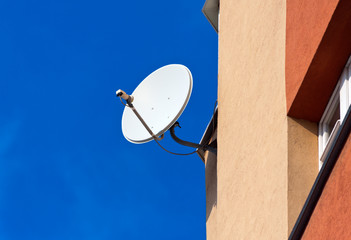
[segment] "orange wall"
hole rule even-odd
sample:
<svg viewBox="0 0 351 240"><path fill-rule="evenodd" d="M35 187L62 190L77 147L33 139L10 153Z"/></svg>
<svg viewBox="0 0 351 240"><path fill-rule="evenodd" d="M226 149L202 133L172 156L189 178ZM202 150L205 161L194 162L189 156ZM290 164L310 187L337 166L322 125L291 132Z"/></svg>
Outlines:
<svg viewBox="0 0 351 240"><path fill-rule="evenodd" d="M292 117L318 122L333 91L343 68L351 51L351 13L351 1L347 0L310 0L306 1L294 0L287 0L286 51L286 89L287 107L288 115Z"/></svg>
<svg viewBox="0 0 351 240"><path fill-rule="evenodd" d="M328 180L321 196L317 204L306 229L302 239L339 239L337 240L346 239L350 239L351 233L351 207L350 209L351 198L351 135L349 135L348 139L340 155Z"/></svg>
<svg viewBox="0 0 351 240"><path fill-rule="evenodd" d="M339 0L310 0L306 1L294 0L287 0L287 6L286 51L286 73L287 105L289 109L301 85L310 64L317 50L319 44L323 36L338 1Z"/></svg>

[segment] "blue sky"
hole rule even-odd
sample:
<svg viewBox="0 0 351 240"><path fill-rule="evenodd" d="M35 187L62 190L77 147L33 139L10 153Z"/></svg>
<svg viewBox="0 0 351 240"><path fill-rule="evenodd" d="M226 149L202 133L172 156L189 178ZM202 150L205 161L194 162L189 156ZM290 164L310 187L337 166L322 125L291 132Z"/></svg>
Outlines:
<svg viewBox="0 0 351 240"><path fill-rule="evenodd" d="M130 93L151 72L164 65L175 63L184 64L192 71L194 81L193 92L188 105L179 120L182 128L177 130L178 137L195 142L199 141L211 117L217 94L217 35L201 12L205 0L151 1L100 1L0 0L0 226L0 240L21 239L206 239L205 186L204 164L197 155L183 157L170 155L159 148L155 142L135 145L125 140L121 131L121 119L123 107L115 95L115 91L120 88ZM187 152L193 150L178 145L172 141L167 133L162 143L172 151Z"/></svg>

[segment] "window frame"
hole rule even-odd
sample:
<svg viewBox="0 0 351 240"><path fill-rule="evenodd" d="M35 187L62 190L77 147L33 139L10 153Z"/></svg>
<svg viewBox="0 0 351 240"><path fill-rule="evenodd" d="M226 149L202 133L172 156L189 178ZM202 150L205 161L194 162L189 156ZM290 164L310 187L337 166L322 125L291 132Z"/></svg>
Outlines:
<svg viewBox="0 0 351 240"><path fill-rule="evenodd" d="M326 156L330 149L337 133L339 129L342 124L346 114L351 104L351 65L351 55L346 64L340 77L333 93L330 99L319 123L318 130L319 162L319 169L321 168L325 160ZM329 124L332 119L334 112L339 107L339 112L340 116L339 120L337 120L332 129L329 129Z"/></svg>

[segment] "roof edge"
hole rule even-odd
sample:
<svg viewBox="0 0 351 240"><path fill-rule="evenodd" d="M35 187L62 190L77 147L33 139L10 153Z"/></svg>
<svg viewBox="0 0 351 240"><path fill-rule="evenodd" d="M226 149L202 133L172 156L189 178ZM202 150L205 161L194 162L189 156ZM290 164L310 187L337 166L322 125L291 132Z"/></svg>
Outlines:
<svg viewBox="0 0 351 240"><path fill-rule="evenodd" d="M205 16L212 26L217 33L218 33L218 23L219 5L219 0L206 0L205 4L203 6L202 11Z"/></svg>

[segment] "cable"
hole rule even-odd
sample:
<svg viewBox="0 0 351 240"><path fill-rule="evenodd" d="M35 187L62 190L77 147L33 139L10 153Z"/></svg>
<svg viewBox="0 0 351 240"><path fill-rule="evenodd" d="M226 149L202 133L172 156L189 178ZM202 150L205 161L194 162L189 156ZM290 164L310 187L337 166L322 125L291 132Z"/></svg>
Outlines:
<svg viewBox="0 0 351 240"><path fill-rule="evenodd" d="M131 107L129 106L123 102L122 98L120 97L122 96L119 96L121 103L126 107Z"/></svg>
<svg viewBox="0 0 351 240"><path fill-rule="evenodd" d="M178 153L172 152L166 149L160 144L158 140L154 139L159 146L165 151L171 154L176 155L184 156L193 154L197 152L197 150L194 151L189 153Z"/></svg>

